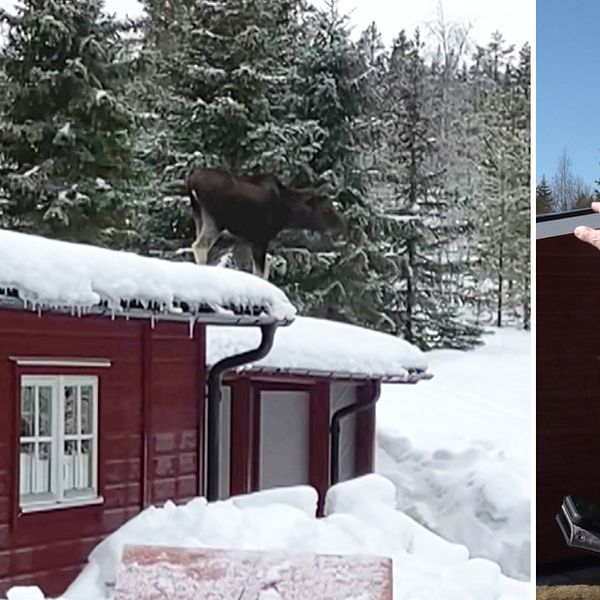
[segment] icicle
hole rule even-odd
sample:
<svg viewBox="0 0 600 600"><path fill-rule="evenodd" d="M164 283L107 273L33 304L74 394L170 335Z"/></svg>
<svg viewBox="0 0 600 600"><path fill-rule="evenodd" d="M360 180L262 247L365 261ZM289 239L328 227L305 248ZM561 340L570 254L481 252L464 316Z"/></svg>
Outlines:
<svg viewBox="0 0 600 600"><path fill-rule="evenodd" d="M116 315L114 307L112 307L111 310L111 320L115 320Z"/></svg>
<svg viewBox="0 0 600 600"><path fill-rule="evenodd" d="M38 305L38 307L37 311L38 317L41 317L42 315L42 310L41 305Z"/></svg>
<svg viewBox="0 0 600 600"><path fill-rule="evenodd" d="M189 323L189 338L192 339L194 335L195 318L192 316L190 316Z"/></svg>
<svg viewBox="0 0 600 600"><path fill-rule="evenodd" d="M151 315L151 328L154 329L155 327L155 316L153 312Z"/></svg>

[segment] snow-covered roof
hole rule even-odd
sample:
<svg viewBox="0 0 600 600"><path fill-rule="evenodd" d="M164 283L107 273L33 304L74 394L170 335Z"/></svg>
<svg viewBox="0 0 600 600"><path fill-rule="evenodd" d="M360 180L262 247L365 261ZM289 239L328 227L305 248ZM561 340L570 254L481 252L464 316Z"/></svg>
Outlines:
<svg viewBox="0 0 600 600"><path fill-rule="evenodd" d="M271 373L282 372L292 374L364 379L371 378L401 382L415 381L426 376L427 362L424 355L419 349L400 338L387 334L348 324L321 319L305 317L298 317L291 325L276 332L273 347L266 357L255 363L241 368ZM207 337L207 363L212 366L221 359L258 346L260 338L257 330L241 330L229 327L209 327Z"/></svg>
<svg viewBox="0 0 600 600"><path fill-rule="evenodd" d="M213 323L258 323L291 321L295 315L295 309L282 291L266 281L249 273L186 262L175 262L87 245L60 241L0 229L0 300L8 301L18 299L20 304L30 308L69 309L79 312L101 312L134 314L161 313L161 318L192 318Z"/></svg>

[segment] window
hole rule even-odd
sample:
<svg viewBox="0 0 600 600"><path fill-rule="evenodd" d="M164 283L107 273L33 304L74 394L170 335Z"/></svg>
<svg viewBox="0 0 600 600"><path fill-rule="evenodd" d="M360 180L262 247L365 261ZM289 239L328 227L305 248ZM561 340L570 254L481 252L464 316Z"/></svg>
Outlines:
<svg viewBox="0 0 600 600"><path fill-rule="evenodd" d="M98 378L94 376L22 376L21 383L20 471L19 473L20 503L23 511L87 503L99 501L97 483L97 434Z"/></svg>

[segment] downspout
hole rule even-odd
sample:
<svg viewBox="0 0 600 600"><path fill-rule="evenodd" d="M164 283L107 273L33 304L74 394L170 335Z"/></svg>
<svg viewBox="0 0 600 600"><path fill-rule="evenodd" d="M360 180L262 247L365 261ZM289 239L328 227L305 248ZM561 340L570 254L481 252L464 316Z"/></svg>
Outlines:
<svg viewBox="0 0 600 600"><path fill-rule="evenodd" d="M207 444L206 448L207 456L206 467L207 471L206 486L206 497L208 501L214 501L218 499L219 487L220 457L220 446L219 439L221 423L221 415L220 410L222 395L222 378L227 371L261 359L268 354L272 347L277 324L261 325L261 341L259 346L255 349L225 358L214 364L209 373L207 384L207 401L208 407L207 424Z"/></svg>
<svg viewBox="0 0 600 600"><path fill-rule="evenodd" d="M345 418L354 414L370 409L375 406L380 396L381 388L381 380L371 380L370 398L364 403L360 400L356 403L342 408L338 410L333 414L331 424L331 456L330 460L331 486L339 482L340 458L341 421Z"/></svg>

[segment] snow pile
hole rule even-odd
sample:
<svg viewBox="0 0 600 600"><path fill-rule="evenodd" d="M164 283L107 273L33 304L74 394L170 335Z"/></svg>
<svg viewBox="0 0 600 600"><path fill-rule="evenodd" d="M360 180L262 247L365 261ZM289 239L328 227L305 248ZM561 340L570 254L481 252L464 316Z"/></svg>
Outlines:
<svg viewBox="0 0 600 600"><path fill-rule="evenodd" d="M397 488L397 507L446 539L466 545L473 556L486 557L498 562L507 575L527 580L530 570L530 395L529 383L530 361L530 334L515 330L496 330L494 335L488 336L484 347L470 352L446 350L427 353L435 379L413 386L384 386L377 410L378 442L377 471L392 480Z"/></svg>
<svg viewBox="0 0 600 600"><path fill-rule="evenodd" d="M469 559L467 548L447 542L395 509L395 488L389 481L377 475L370 475L331 487L326 499L326 518L315 519L316 491L304 486L282 489L272 492L261 492L247 496L209 504L203 499L194 499L182 507L168 503L162 508L149 508L123 526L98 546L90 556L88 565L63 597L72 600L99 600L108 596L108 584L114 582L123 546L127 544L158 544L181 547L205 547L248 550L287 549L297 552L313 552L325 554L361 554L392 557L394 574L394 599L399 600L513 600L529 598L529 585L508 578L500 573L499 565L484 559Z"/></svg>
<svg viewBox="0 0 600 600"><path fill-rule="evenodd" d="M180 262L173 262L81 244L69 243L0 229L0 293L16 291L21 299L31 306L89 309L104 303L112 310L120 311L123 303L139 303L144 306L157 305L165 312L181 312L181 305L186 305L190 313L208 309L220 313L253 313L258 310L278 320L290 320L294 318L295 310L283 292L267 281L244 272Z"/></svg>
<svg viewBox="0 0 600 600"><path fill-rule="evenodd" d="M391 335L343 323L307 317L298 317L290 326L279 330L276 334L273 347L266 357L254 364L243 368L259 368L269 370L283 370L287 372L318 372L401 380L407 378L410 371L424 371L427 367L427 360L421 351L404 340ZM210 366L225 357L257 347L260 341L260 333L255 330L226 327L209 327L207 338L207 361Z"/></svg>

